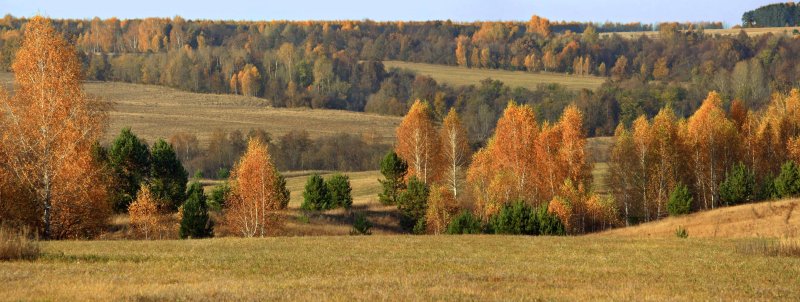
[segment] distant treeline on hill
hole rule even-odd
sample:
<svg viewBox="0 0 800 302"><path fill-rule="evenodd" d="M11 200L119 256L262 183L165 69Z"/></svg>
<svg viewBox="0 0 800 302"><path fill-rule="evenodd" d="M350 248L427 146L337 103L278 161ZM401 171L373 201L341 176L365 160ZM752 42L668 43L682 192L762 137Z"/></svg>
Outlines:
<svg viewBox="0 0 800 302"><path fill-rule="evenodd" d="M709 90L719 91L726 99L739 99L749 106L758 107L766 103L770 94L798 86L800 41L784 35L739 36L713 36L704 34L702 28L721 27L718 23L695 26L689 31L689 24L667 23L657 26L659 36L627 39L617 35L599 35L610 28L617 30L628 25L603 25L557 22L534 16L527 22L499 22L457 23L446 21L404 22L342 21L276 21L250 22L187 20L180 18L54 20L53 24L79 49L88 79L163 85L187 91L236 94L262 98L271 106L325 108L402 115L416 99L430 101L439 119L452 107L463 117L472 145L482 145L491 134L496 121L509 100L531 105L541 120L555 121L566 106L574 102L587 114L586 129L589 135L611 135L619 122L629 125L640 113L653 117L665 104L673 107L680 116L687 116L696 109ZM576 76L591 75L609 77L609 82L596 90L572 91L556 84L545 84L535 89L512 88L491 79L470 87L453 87L437 83L436 79L401 70L385 69L383 59L477 68L566 73ZM28 20L6 16L0 23L0 68L8 70ZM649 30L654 29L640 24L629 27Z"/></svg>
<svg viewBox="0 0 800 302"><path fill-rule="evenodd" d="M793 2L788 2L786 3L777 3L763 6L751 11L745 12L742 17L742 27L773 27L796 26L800 25L800 8Z"/></svg>

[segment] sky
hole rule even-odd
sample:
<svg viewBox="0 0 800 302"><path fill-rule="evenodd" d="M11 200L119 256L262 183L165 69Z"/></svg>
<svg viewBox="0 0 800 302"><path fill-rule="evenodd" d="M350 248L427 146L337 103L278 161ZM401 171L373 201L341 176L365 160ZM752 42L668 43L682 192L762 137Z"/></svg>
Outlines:
<svg viewBox="0 0 800 302"><path fill-rule="evenodd" d="M187 19L257 20L359 20L368 19L380 21L389 20L437 20L472 21L527 20L534 14L553 20L604 22L606 21L655 23L663 21L723 21L729 27L740 23L742 13L766 4L783 1L777 0L576 0L411 0L389 1L367 0L249 0L121 0L0 0L0 13L18 16L32 16L38 14L54 18L90 18L97 16L102 18L115 17L121 18L170 17L179 15Z"/></svg>

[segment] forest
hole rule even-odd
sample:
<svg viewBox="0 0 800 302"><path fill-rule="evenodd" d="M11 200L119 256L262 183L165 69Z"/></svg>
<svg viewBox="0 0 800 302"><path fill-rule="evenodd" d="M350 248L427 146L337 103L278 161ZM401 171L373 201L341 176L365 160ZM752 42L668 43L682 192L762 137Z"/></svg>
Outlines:
<svg viewBox="0 0 800 302"><path fill-rule="evenodd" d="M721 24L712 22L692 24L666 23L657 26L555 22L534 15L528 22L496 22L462 23L447 21L409 22L385 22L363 21L247 22L192 20L180 18L53 20L54 27L77 47L87 79L163 85L189 91L238 94L263 98L266 105L277 107L329 108L403 116L416 99L430 101L440 121L451 107L463 116L473 146L484 146L508 99L534 107L538 118L554 122L566 106L575 101L587 115L586 127L590 136L612 135L618 123L629 125L641 113L653 118L665 104L671 105L679 116L686 117L697 109L708 91L716 90L727 99L739 99L754 109L764 107L773 92L786 92L798 83L795 60L800 44L791 36L773 34L751 37L745 34L730 36L704 34L703 29L720 28ZM608 82L599 89L575 91L556 85L543 85L535 89L512 88L488 79L481 85L461 87L443 85L428 77L401 70L385 69L382 60L395 60L477 68L566 73L573 76L592 75L608 77ZM0 67L8 69L21 40L27 19L8 15L0 23ZM658 38L625 39L609 31L658 30Z"/></svg>
<svg viewBox="0 0 800 302"><path fill-rule="evenodd" d="M742 16L742 25L745 27L773 27L796 26L800 25L800 11L794 2L787 2L785 3L777 3L766 5L750 11L745 12Z"/></svg>

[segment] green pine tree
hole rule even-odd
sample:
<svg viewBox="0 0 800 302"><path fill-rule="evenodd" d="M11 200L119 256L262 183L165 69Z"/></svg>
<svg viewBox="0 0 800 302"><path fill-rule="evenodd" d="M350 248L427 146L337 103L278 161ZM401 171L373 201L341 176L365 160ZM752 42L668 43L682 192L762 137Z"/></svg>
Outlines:
<svg viewBox="0 0 800 302"><path fill-rule="evenodd" d="M384 180L379 180L383 188L382 192L379 195L379 199L381 203L387 205L398 204L400 192L407 187L403 181L407 172L408 167L407 163L394 152L390 151L384 158L381 163L381 172L384 176Z"/></svg>
<svg viewBox="0 0 800 302"><path fill-rule="evenodd" d="M151 192L161 200L166 202L166 208L176 210L181 203L186 199L185 193L188 180L188 174L179 160L172 146L162 139L158 139L152 147L151 154L150 180L149 181Z"/></svg>
<svg viewBox="0 0 800 302"><path fill-rule="evenodd" d="M213 222L209 219L208 208L202 186L197 182L193 182L190 187L187 193L188 198L184 204L182 218L180 224L179 234L182 239L191 238L205 238L213 236Z"/></svg>
<svg viewBox="0 0 800 302"><path fill-rule="evenodd" d="M130 128L124 128L112 143L108 153L108 161L114 177L115 183L112 187L113 191L111 196L114 209L117 212L126 212L128 207L131 202L136 199L136 195L140 188L140 184L145 180L149 173L150 165L150 153L146 144L133 133Z"/></svg>
<svg viewBox="0 0 800 302"><path fill-rule="evenodd" d="M348 209L351 207L353 201L351 193L352 189L350 183L348 175L334 174L326 183L327 187L330 198L332 208L341 207Z"/></svg>
<svg viewBox="0 0 800 302"><path fill-rule="evenodd" d="M327 187L324 180L320 175L315 173L308 178L303 195L304 201L301 206L302 209L312 211L326 210L330 208L330 198Z"/></svg>

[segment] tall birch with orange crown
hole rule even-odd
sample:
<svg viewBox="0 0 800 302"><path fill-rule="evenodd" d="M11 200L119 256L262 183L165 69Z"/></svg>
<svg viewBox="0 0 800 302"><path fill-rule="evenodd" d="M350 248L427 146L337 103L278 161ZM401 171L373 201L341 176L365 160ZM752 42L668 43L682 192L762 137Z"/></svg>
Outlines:
<svg viewBox="0 0 800 302"><path fill-rule="evenodd" d="M441 168L440 140L432 120L431 111L427 103L417 100L411 107L399 126L396 131L397 137L396 153L408 163L409 169L408 177L415 176L424 183L429 185L439 180Z"/></svg>
<svg viewBox="0 0 800 302"><path fill-rule="evenodd" d="M462 190L464 181L466 168L470 155L470 151L467 140L466 131L461 122L454 108L452 108L444 119L441 131L441 140L443 163L444 172L443 179L447 187L451 191L453 199L457 199Z"/></svg>
<svg viewBox="0 0 800 302"><path fill-rule="evenodd" d="M102 137L107 118L102 105L87 98L81 87L81 64L77 58L75 49L55 30L48 19L38 16L27 22L24 40L12 66L14 74L14 95L2 97L1 103L2 117L0 147L6 155L0 168L34 196L35 206L41 209L42 237L47 238L66 238L89 237L97 234L107 222L110 212L107 200L107 186L98 163L92 158L91 145Z"/></svg>
<svg viewBox="0 0 800 302"><path fill-rule="evenodd" d="M227 207L225 215L225 220L233 230L245 237L259 236L264 237L272 232L277 218L277 211L285 209L286 205L281 198L278 176L267 147L261 140L251 139L248 144L247 150L235 167L230 177L232 185L232 192L226 202Z"/></svg>

